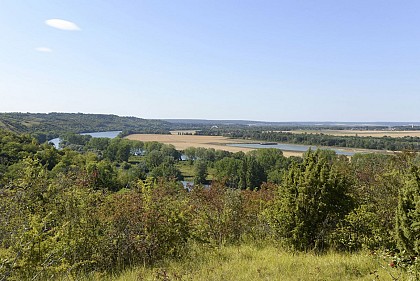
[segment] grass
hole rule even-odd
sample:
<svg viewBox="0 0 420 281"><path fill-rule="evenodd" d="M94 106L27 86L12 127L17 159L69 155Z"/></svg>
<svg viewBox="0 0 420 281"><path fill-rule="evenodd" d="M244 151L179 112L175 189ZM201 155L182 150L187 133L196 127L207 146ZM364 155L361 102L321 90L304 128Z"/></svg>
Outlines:
<svg viewBox="0 0 420 281"><path fill-rule="evenodd" d="M194 165L190 165L188 161L179 161L176 165L176 167L180 170L182 175L184 178L185 179L192 179L194 176Z"/></svg>
<svg viewBox="0 0 420 281"><path fill-rule="evenodd" d="M176 165L176 167L180 170L182 175L184 178L184 180L190 180L192 181L194 177L194 165L189 165L191 164L187 161L179 161ZM212 180L214 177L214 172L215 174L214 168L208 167L207 170L208 176L207 174L206 180Z"/></svg>
<svg viewBox="0 0 420 281"><path fill-rule="evenodd" d="M123 281L150 280L206 280L211 281L248 280L303 280L307 281L316 280L379 280L383 281L390 280L408 280L398 269L392 268L385 262L365 252L353 254L330 253L322 255L317 255L310 253L291 253L280 250L274 246L259 247L255 245L244 245L240 246L230 246L219 249L205 249L201 247L196 248L188 257L178 261L167 261L153 268L145 267L140 267L127 271L120 275L109 277L109 280ZM102 276L88 279L91 280L107 280ZM392 276L399 278L393 279Z"/></svg>

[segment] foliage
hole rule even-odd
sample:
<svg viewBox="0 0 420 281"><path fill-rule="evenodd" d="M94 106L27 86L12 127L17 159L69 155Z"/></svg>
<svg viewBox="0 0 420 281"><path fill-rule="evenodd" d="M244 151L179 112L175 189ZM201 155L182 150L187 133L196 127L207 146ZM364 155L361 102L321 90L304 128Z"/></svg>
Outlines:
<svg viewBox="0 0 420 281"><path fill-rule="evenodd" d="M109 274L141 265L154 266L166 260L176 260L194 254L194 247L210 249L228 247L246 242L255 244L274 243L299 251L325 251L331 249L354 251L366 249L392 252L395 266L417 275L419 244L419 156L413 152L386 156L374 154L356 155L351 159L324 150L310 151L301 158L286 158L276 149L263 149L249 153L233 153L202 149L187 149L190 160L181 162L181 154L172 146L154 142L136 142L118 138L113 140L75 137L70 134L65 149L58 150L48 144L40 144L29 136L0 130L0 280L54 279L64 275L75 277L93 272ZM209 186L196 185L186 190L178 180L183 177L178 167L198 182L203 183L208 172L214 179Z"/></svg>
<svg viewBox="0 0 420 281"><path fill-rule="evenodd" d="M340 162L347 159L336 157L320 150L314 152L310 151L305 154L303 164L294 164L290 169L279 189L277 202L272 211L271 218L271 222L277 233L280 238L285 240L288 245L297 250L314 250L321 251L327 249L329 245L330 236L337 226L337 225L351 209L353 203L348 193L351 185L349 177L345 171L340 170Z"/></svg>
<svg viewBox="0 0 420 281"><path fill-rule="evenodd" d="M406 267L418 278L420 278L420 265L419 261L420 257L420 175L419 166L411 163L409 171L406 175L404 184L400 191L398 199L397 219L396 223L398 247L401 251L398 256L399 260L399 265Z"/></svg>
<svg viewBox="0 0 420 281"><path fill-rule="evenodd" d="M197 160L194 164L194 184L201 184L205 183L207 174L207 164L205 161L201 160Z"/></svg>
<svg viewBox="0 0 420 281"><path fill-rule="evenodd" d="M372 250L379 249L395 249L396 245L395 234L395 216L398 200L398 190L402 183L402 171L398 170L402 163L396 163L397 157L387 155L373 154L356 154L351 160L351 173L353 177L354 184L351 193L355 203L355 207L345 218L340 224L340 226L335 232L335 246L343 250L348 250L355 251L363 248Z"/></svg>
<svg viewBox="0 0 420 281"><path fill-rule="evenodd" d="M185 253L185 246L190 236L190 212L185 194L186 191L177 184L164 182L156 183L149 179L145 181L139 181L137 189L109 196L101 208L101 218L105 223L106 251L102 252L103 260L103 265L121 269L129 265L136 264L153 263L165 257L177 257Z"/></svg>
<svg viewBox="0 0 420 281"><path fill-rule="evenodd" d="M210 189L199 187L193 188L191 192L191 202L194 212L193 221L194 237L200 241L205 243L209 243L214 245L221 246L227 243L231 243L238 242L243 231L243 209L243 201L240 191L227 188L222 184L212 184Z"/></svg>
<svg viewBox="0 0 420 281"><path fill-rule="evenodd" d="M0 113L0 123L4 124L4 127L11 131L22 133L33 133L37 140L42 143L60 135L70 132L75 133L111 131L132 131L146 133L168 133L170 125L168 122L157 120L150 120L133 117L120 117L115 115L97 114L69 113L57 113L53 112L48 114L40 113Z"/></svg>

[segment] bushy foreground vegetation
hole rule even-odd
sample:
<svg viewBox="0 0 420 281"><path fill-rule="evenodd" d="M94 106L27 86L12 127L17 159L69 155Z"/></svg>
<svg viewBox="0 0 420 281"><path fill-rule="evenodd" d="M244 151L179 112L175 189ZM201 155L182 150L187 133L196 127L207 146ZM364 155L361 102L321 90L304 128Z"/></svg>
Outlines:
<svg viewBox="0 0 420 281"><path fill-rule="evenodd" d="M251 278L259 274L264 278L276 278L280 275L288 276L293 270L283 272L268 267L272 265L298 268L296 275L306 264L321 263L306 271L316 274L318 265L321 273L329 262L328 252L354 253L364 251L387 254L389 263L386 270L375 274L375 268L363 265L363 254L347 255L338 259L337 271L323 273L327 281L342 276L353 278L376 278L376 274L412 278L419 278L420 212L420 190L419 157L415 154L381 155L377 154L355 155L351 160L328 151L310 151L301 158L284 158L279 150L265 149L249 153L232 153L201 149L189 149L183 152L188 159L184 163L193 167L196 183L204 182L210 166L214 180L210 188L198 184L186 188L177 180L183 177L178 168L181 156L173 147L153 142L149 143L134 142L121 139L110 140L69 136L65 142L66 148L59 150L48 144L39 144L29 136L0 131L0 280L37 280L89 276L93 272L99 276L115 275L139 266L147 273L147 268L169 263L169 274L177 274L184 269L179 261L203 263L204 268L213 268L214 275L197 270L191 276L192 280L207 276L211 281L223 276L233 278L227 266L232 262L243 264L255 264L254 270L246 271L237 265L237 270ZM265 255L278 257L280 264L270 260L265 268L260 261ZM256 249L256 244L277 245L278 254L272 245ZM306 263L307 256L300 253L313 253ZM207 249L201 256L196 249ZM215 271L213 262L220 263ZM296 254L295 258L284 251ZM167 274L166 269L158 274Z"/></svg>

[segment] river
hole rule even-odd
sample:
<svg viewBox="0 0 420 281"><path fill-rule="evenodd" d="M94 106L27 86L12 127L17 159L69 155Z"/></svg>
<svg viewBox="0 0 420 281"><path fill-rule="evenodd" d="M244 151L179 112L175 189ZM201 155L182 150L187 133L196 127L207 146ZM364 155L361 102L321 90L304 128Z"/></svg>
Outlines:
<svg viewBox="0 0 420 281"><path fill-rule="evenodd" d="M81 133L81 135L89 135L93 137L94 138L112 138L110 139L117 137L121 131L106 131L102 132L95 132L85 133ZM49 140L49 143L52 143L57 149L59 148L60 138L57 138Z"/></svg>

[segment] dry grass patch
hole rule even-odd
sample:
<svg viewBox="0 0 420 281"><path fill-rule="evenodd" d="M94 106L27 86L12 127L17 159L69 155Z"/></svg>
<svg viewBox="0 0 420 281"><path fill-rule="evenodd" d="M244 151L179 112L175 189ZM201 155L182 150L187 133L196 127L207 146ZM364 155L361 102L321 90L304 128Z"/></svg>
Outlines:
<svg viewBox="0 0 420 281"><path fill-rule="evenodd" d="M256 149L240 147L235 147L227 146L227 144L250 143L249 140L238 139L234 139L221 136L213 136L191 135L181 135L173 134L169 135L157 134L134 134L124 137L131 140L136 140L146 142L155 141L166 144L170 144L174 145L177 150L183 150L189 147L194 147L213 148L217 150L223 150L231 152L247 152ZM302 156L302 152L287 151L283 151L283 155L287 157L292 156Z"/></svg>
<svg viewBox="0 0 420 281"><path fill-rule="evenodd" d="M177 135L147 134L133 134L125 137L131 140L136 140L146 142L155 141L167 144L173 144L177 150L183 150L189 147L194 147L213 148L217 150L224 150L232 152L244 151L245 152L253 150L254 149L246 148L234 147L226 146L226 144L232 144L237 143L244 142L244 140L231 139L226 137L218 136L212 136L190 135Z"/></svg>

